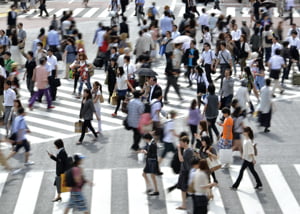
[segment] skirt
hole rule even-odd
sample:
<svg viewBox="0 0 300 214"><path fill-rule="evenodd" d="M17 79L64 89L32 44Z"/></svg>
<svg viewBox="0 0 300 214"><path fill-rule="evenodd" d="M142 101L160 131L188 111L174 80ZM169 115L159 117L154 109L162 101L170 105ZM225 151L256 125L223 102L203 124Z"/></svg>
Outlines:
<svg viewBox="0 0 300 214"><path fill-rule="evenodd" d="M83 196L82 192L71 192L71 196L69 200L69 202L67 206L69 208L73 208L75 210L82 211L80 212L87 211L87 208L85 198Z"/></svg>
<svg viewBox="0 0 300 214"><path fill-rule="evenodd" d="M146 165L143 171L143 172L149 174L147 173L152 174L158 174L159 170L158 169L158 163L157 159L148 159L147 157L146 161Z"/></svg>

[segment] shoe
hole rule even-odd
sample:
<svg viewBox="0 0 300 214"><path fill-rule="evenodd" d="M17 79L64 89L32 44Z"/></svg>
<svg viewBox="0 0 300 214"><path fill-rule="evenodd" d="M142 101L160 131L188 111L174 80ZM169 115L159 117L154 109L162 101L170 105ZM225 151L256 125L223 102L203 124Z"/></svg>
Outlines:
<svg viewBox="0 0 300 214"><path fill-rule="evenodd" d="M116 117L118 115L116 113L112 113L112 117Z"/></svg>
<svg viewBox="0 0 300 214"><path fill-rule="evenodd" d="M163 175L163 172L160 171L156 174L159 176Z"/></svg>
<svg viewBox="0 0 300 214"><path fill-rule="evenodd" d="M265 128L264 131L264 133L267 133L271 131L267 128Z"/></svg>
<svg viewBox="0 0 300 214"><path fill-rule="evenodd" d="M54 199L53 198L52 202L57 202L62 200L62 198L60 197L58 197Z"/></svg>
<svg viewBox="0 0 300 214"><path fill-rule="evenodd" d="M186 210L186 208L180 206L180 207L175 208L178 210Z"/></svg>
<svg viewBox="0 0 300 214"><path fill-rule="evenodd" d="M281 96L284 92L284 91L283 88L280 92Z"/></svg>
<svg viewBox="0 0 300 214"><path fill-rule="evenodd" d="M169 101L166 100L165 99L164 104L168 105L166 104L169 104Z"/></svg>
<svg viewBox="0 0 300 214"><path fill-rule="evenodd" d="M176 186L172 186L172 187L167 188L167 192L169 193L173 191L173 190L177 188Z"/></svg>
<svg viewBox="0 0 300 214"><path fill-rule="evenodd" d="M154 190L150 189L147 189L146 192L148 194L149 194Z"/></svg>
<svg viewBox="0 0 300 214"><path fill-rule="evenodd" d="M83 143L79 141L75 144L77 145L81 145Z"/></svg>
<svg viewBox="0 0 300 214"><path fill-rule="evenodd" d="M50 106L46 109L51 109L55 108L55 106Z"/></svg>
<svg viewBox="0 0 300 214"><path fill-rule="evenodd" d="M230 189L234 191L237 191L237 187L231 186Z"/></svg>
<svg viewBox="0 0 300 214"><path fill-rule="evenodd" d="M230 168L230 164L227 163L223 165L222 168L222 169L226 169Z"/></svg>
<svg viewBox="0 0 300 214"><path fill-rule="evenodd" d="M193 86L191 84L187 86L187 88L191 88Z"/></svg>
<svg viewBox="0 0 300 214"><path fill-rule="evenodd" d="M253 188L256 190L262 190L263 189L262 185L257 185L257 186Z"/></svg>
<svg viewBox="0 0 300 214"><path fill-rule="evenodd" d="M159 192L153 192L148 194L150 196L158 196L159 194Z"/></svg>
<svg viewBox="0 0 300 214"><path fill-rule="evenodd" d="M20 169L12 170L11 173L13 175L15 175L22 171L22 168L18 168Z"/></svg>
<svg viewBox="0 0 300 214"><path fill-rule="evenodd" d="M184 100L183 98L179 98L179 99L182 103Z"/></svg>
<svg viewBox="0 0 300 214"><path fill-rule="evenodd" d="M28 105L28 107L30 110L31 112L33 109L32 105Z"/></svg>
<svg viewBox="0 0 300 214"><path fill-rule="evenodd" d="M35 163L32 161L27 161L27 162L23 164L26 166L33 165Z"/></svg>
<svg viewBox="0 0 300 214"><path fill-rule="evenodd" d="M276 98L276 95L274 94L271 95L273 96L271 97Z"/></svg>

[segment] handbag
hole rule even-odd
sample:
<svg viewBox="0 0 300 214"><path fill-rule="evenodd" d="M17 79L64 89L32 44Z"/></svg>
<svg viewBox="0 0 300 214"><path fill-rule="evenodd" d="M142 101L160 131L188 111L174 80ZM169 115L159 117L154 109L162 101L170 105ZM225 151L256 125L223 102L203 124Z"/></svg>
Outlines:
<svg viewBox="0 0 300 214"><path fill-rule="evenodd" d="M100 94L99 101L100 99L100 103L104 103L104 98L102 94Z"/></svg>
<svg viewBox="0 0 300 214"><path fill-rule="evenodd" d="M221 149L219 150L220 162L223 164L231 164L232 162L232 150L230 149Z"/></svg>
<svg viewBox="0 0 300 214"><path fill-rule="evenodd" d="M61 82L59 78L55 78L54 81L54 86L57 87L61 86Z"/></svg>
<svg viewBox="0 0 300 214"><path fill-rule="evenodd" d="M219 158L213 158L207 157L209 158L206 158L208 166L211 172L215 171L221 168L221 160L220 162Z"/></svg>
<svg viewBox="0 0 300 214"><path fill-rule="evenodd" d="M77 122L76 121L74 125L75 127L75 133L81 133L82 129L83 122L80 120ZM85 132L86 132L89 130L86 128Z"/></svg>
<svg viewBox="0 0 300 214"><path fill-rule="evenodd" d="M110 99L110 104L113 105L117 105L117 99L118 99L116 91L115 93L114 91Z"/></svg>
<svg viewBox="0 0 300 214"><path fill-rule="evenodd" d="M130 130L133 129L129 126L128 121L128 115L123 121L123 126L124 126L126 130Z"/></svg>
<svg viewBox="0 0 300 214"><path fill-rule="evenodd" d="M60 187L61 193L66 192L70 192L71 188L66 186L66 182L65 175L64 173L60 175Z"/></svg>

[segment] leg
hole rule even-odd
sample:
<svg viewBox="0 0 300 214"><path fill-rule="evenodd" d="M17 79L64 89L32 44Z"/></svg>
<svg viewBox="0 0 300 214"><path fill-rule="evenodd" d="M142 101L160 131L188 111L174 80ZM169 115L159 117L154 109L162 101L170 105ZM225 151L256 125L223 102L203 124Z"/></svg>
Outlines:
<svg viewBox="0 0 300 214"><path fill-rule="evenodd" d="M77 85L79 78L79 76L75 74L74 77L74 88L73 92L75 95L76 91Z"/></svg>
<svg viewBox="0 0 300 214"><path fill-rule="evenodd" d="M130 147L134 150L138 150L139 148L139 143L141 139L141 134L140 134L138 129L137 128L133 128L133 145Z"/></svg>
<svg viewBox="0 0 300 214"><path fill-rule="evenodd" d="M82 125L81 135L79 141L81 144L83 140L85 135L85 131L87 127L87 123L88 123L85 119Z"/></svg>
<svg viewBox="0 0 300 214"><path fill-rule="evenodd" d="M121 103L121 101L125 99L125 96L118 96L117 105L114 113L117 114L118 111Z"/></svg>
<svg viewBox="0 0 300 214"><path fill-rule="evenodd" d="M173 87L179 98L182 99L180 92L180 90L177 83L177 78L175 76L171 76L170 83Z"/></svg>
<svg viewBox="0 0 300 214"><path fill-rule="evenodd" d="M158 188L156 179L156 175L155 174L151 174L151 178L154 186L154 192L158 192Z"/></svg>
<svg viewBox="0 0 300 214"><path fill-rule="evenodd" d="M98 137L97 134L94 129L91 123L91 120L86 120L86 124L89 129L89 131L90 129L96 138Z"/></svg>
<svg viewBox="0 0 300 214"><path fill-rule="evenodd" d="M190 126L191 136L192 134L191 139L191 143L193 147L195 139L194 133L195 135L197 132L197 125L188 125Z"/></svg>
<svg viewBox="0 0 300 214"><path fill-rule="evenodd" d="M219 135L220 135L218 130L215 124L217 118L215 118L210 121L211 122L211 126L217 137L219 137Z"/></svg>
<svg viewBox="0 0 300 214"><path fill-rule="evenodd" d="M169 88L171 84L170 81L170 76L167 76L167 85L165 89L164 97L164 101L168 101L167 97L168 91L169 93Z"/></svg>
<svg viewBox="0 0 300 214"><path fill-rule="evenodd" d="M5 157L1 151L0 152L0 163L6 170L10 170L11 169L7 162L6 158Z"/></svg>
<svg viewBox="0 0 300 214"><path fill-rule="evenodd" d="M45 89L44 88L43 92L46 97L48 106L49 109L52 105L52 102L49 90L49 88Z"/></svg>
<svg viewBox="0 0 300 214"><path fill-rule="evenodd" d="M83 88L83 82L80 78L79 82L80 80L78 92L78 96L81 96L81 92Z"/></svg>
<svg viewBox="0 0 300 214"><path fill-rule="evenodd" d="M211 72L211 65L209 64L205 64L205 67L204 67L207 79L209 83L212 83Z"/></svg>
<svg viewBox="0 0 300 214"><path fill-rule="evenodd" d="M186 192L182 191L181 190L182 203L181 207L184 208L188 207L186 205Z"/></svg>
<svg viewBox="0 0 300 214"><path fill-rule="evenodd" d="M250 170L250 171L254 177L256 181L257 185L258 186L262 186L262 183L254 167L254 165L251 161L248 166Z"/></svg>
<svg viewBox="0 0 300 214"><path fill-rule="evenodd" d="M143 172L142 176L144 177L146 185L146 188L147 190L151 188L149 188L150 185L149 180L146 173Z"/></svg>
<svg viewBox="0 0 300 214"><path fill-rule="evenodd" d="M212 172L211 175L213 179L214 182L217 183L218 183L217 179L216 178L215 172Z"/></svg>
<svg viewBox="0 0 300 214"><path fill-rule="evenodd" d="M239 185L243 177L244 170L249 166L249 162L245 160L244 160L239 173L238 177L236 181L232 186L234 188L238 188Z"/></svg>

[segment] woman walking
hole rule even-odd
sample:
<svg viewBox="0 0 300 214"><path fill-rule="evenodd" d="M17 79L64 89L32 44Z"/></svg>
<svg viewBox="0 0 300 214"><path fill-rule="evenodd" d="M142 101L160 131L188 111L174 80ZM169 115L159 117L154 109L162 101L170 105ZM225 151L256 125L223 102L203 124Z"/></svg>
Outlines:
<svg viewBox="0 0 300 214"><path fill-rule="evenodd" d="M61 195L61 174L62 174L70 167L68 161L68 156L64 148L64 144L62 140L60 139L59 139L54 142L54 144L55 146L58 151L56 155L50 154L52 153L47 152L50 158L56 162L56 176L54 184L56 186L57 190L57 197L51 201L54 202L60 201L62 200Z"/></svg>
<svg viewBox="0 0 300 214"><path fill-rule="evenodd" d="M108 66L106 79L105 84L109 85L108 86L108 90L109 94L108 103L110 103L110 99L113 93L115 87L116 81L116 77L118 66L117 62L115 61L117 60L116 58L112 58L110 61L110 64Z"/></svg>
<svg viewBox="0 0 300 214"><path fill-rule="evenodd" d="M237 190L241 181L243 177L244 170L248 167L250 171L254 177L257 185L254 187L257 191L258 190L262 189L262 184L260 179L254 167L255 163L256 164L254 147L253 142L254 137L252 129L249 127L245 127L244 130L243 135L244 133L243 151L242 156L243 161L238 177L236 181L232 186L231 189L233 190Z"/></svg>
<svg viewBox="0 0 300 214"><path fill-rule="evenodd" d="M75 144L79 145L82 144L83 139L84 139L86 128L88 128L91 130L95 137L93 141L96 141L98 136L93 127L92 126L91 121L93 118L93 113L95 114L98 121L100 120L100 119L97 114L92 100L92 95L90 90L88 89L84 89L83 97L81 105L80 114L80 118L83 118L84 120L83 124L82 125L81 135L79 141Z"/></svg>
<svg viewBox="0 0 300 214"><path fill-rule="evenodd" d="M190 110L189 108L188 124L190 128L191 134L191 143L194 147L195 135L197 132L198 125L200 121L202 118L202 116L199 108L197 108L197 103L196 99L193 99L191 105Z"/></svg>
<svg viewBox="0 0 300 214"><path fill-rule="evenodd" d="M69 74L70 66L76 59L77 53L75 43L73 39L69 38L68 40L67 38L67 46L65 48L64 54L63 58L65 59L66 67L65 79L69 79Z"/></svg>
<svg viewBox="0 0 300 214"><path fill-rule="evenodd" d="M113 91L117 91L117 96L118 96L116 109L112 115L114 117L116 117L122 100L124 101L125 99L126 94L128 89L128 85L130 88L132 92L134 89L130 83L127 78L127 74L124 71L123 67L119 67L117 70L117 74L116 79L115 90Z"/></svg>
<svg viewBox="0 0 300 214"><path fill-rule="evenodd" d="M96 113L97 114L99 119L98 122L98 131L95 133L100 134L101 134L102 130L101 123L101 112L100 97L103 96L102 93L102 85L97 81L95 81L93 85L92 93L93 101Z"/></svg>

